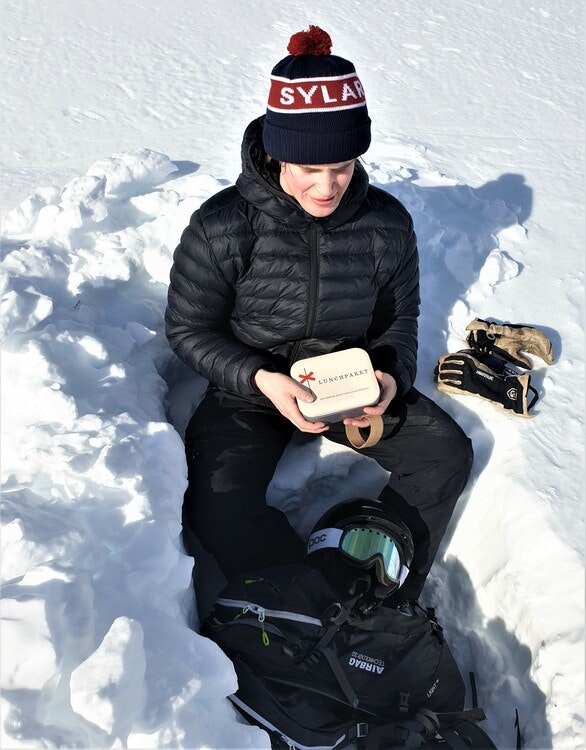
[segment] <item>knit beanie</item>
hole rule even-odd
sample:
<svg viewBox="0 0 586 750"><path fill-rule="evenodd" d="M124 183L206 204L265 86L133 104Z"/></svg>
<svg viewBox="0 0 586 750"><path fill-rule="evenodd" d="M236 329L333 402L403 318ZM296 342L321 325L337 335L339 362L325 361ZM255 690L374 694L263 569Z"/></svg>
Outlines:
<svg viewBox="0 0 586 750"><path fill-rule="evenodd" d="M290 54L275 65L272 71L266 116L263 127L263 142L266 153L276 160L289 163L311 165L340 163L357 157L367 150L371 141L370 124L363 88L352 63L344 58L330 54L332 43L329 34L316 26L309 26L308 30L293 34L286 49Z"/></svg>

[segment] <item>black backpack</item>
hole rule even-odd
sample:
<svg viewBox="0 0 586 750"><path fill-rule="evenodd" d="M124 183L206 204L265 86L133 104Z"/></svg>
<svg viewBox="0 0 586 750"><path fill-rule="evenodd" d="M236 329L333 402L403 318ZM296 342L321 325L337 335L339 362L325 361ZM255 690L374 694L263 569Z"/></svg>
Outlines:
<svg viewBox="0 0 586 750"><path fill-rule="evenodd" d="M465 685L433 610L422 610L409 616L393 608L381 607L362 617L341 601L318 570L302 564L290 564L240 576L225 587L202 626L202 634L214 640L233 661L238 680L238 691L230 698L246 718L269 732L273 747L336 749L352 744L360 748L438 747L445 748L495 748L475 722L485 717L481 709L464 710Z"/></svg>

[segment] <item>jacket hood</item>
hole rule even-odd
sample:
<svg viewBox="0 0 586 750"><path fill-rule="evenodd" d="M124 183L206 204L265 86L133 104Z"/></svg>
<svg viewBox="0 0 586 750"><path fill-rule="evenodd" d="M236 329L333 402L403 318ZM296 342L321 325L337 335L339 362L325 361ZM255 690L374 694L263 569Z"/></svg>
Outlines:
<svg viewBox="0 0 586 750"><path fill-rule="evenodd" d="M283 191L271 176L265 164L266 156L262 142L262 130L265 116L263 115L250 123L244 134L241 151L242 171L236 182L236 188L247 201L276 220L292 226L303 227L315 219L303 209L295 199ZM353 177L337 209L329 216L317 219L325 229L338 227L351 219L359 210L366 196L369 185L368 177L360 162L356 161Z"/></svg>

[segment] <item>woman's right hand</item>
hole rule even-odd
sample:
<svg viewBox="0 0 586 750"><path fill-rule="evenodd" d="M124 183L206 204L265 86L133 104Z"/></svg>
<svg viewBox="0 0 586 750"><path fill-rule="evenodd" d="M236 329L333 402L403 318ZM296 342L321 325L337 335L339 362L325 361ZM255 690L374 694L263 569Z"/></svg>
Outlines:
<svg viewBox="0 0 586 750"><path fill-rule="evenodd" d="M305 419L298 408L296 399L310 403L315 399L310 392L290 377L284 374L261 369L256 372L254 379L257 388L269 399L282 415L288 419L302 432L318 434L324 432L329 428L325 422L310 422Z"/></svg>

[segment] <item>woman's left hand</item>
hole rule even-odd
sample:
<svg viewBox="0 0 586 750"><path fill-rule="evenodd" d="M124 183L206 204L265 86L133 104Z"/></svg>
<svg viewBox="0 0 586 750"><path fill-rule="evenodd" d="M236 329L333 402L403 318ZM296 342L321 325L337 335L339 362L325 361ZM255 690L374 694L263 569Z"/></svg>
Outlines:
<svg viewBox="0 0 586 750"><path fill-rule="evenodd" d="M397 384L395 378L389 374L376 369L375 374L380 386L380 399L376 405L365 407L363 411L368 415L382 415L385 411L397 393ZM363 417L356 417L352 418L347 418L342 421L346 425L351 425L360 428L365 428L369 427L369 421Z"/></svg>

